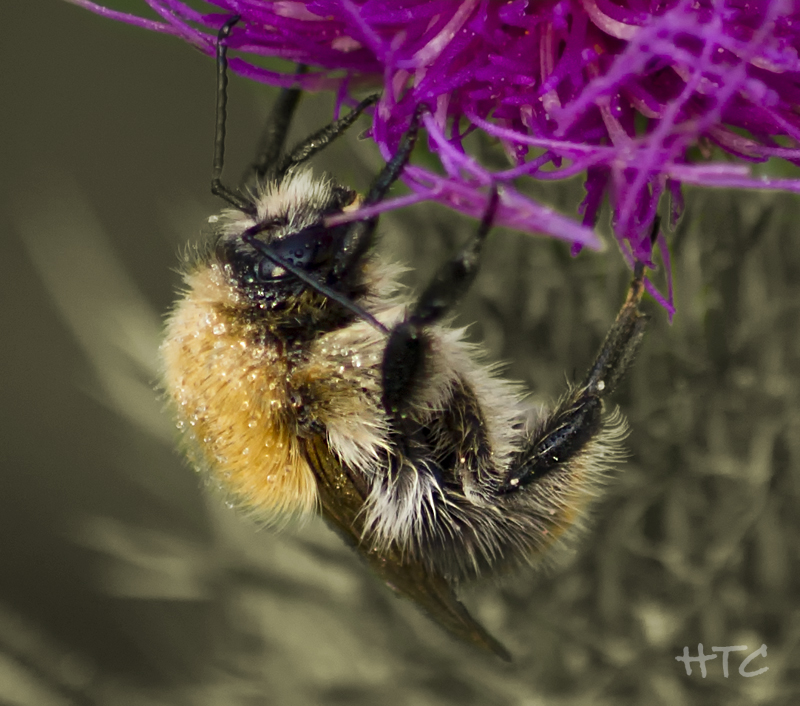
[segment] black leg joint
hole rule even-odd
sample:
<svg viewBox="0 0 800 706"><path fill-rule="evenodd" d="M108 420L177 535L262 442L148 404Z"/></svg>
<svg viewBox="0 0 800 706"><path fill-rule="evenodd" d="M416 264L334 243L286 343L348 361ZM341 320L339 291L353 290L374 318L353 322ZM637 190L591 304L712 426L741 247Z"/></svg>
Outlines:
<svg viewBox="0 0 800 706"><path fill-rule="evenodd" d="M221 198L239 210L252 215L256 215L256 207L252 202L222 184L220 178L213 178L211 186L212 194Z"/></svg>
<svg viewBox="0 0 800 706"><path fill-rule="evenodd" d="M424 364L425 350L425 342L421 329L406 320L391 331L384 349L382 371L383 406L389 416L395 419L402 417L407 402L413 390L413 386L418 379Z"/></svg>
<svg viewBox="0 0 800 706"><path fill-rule="evenodd" d="M602 401L599 396L584 392L556 411L550 416L544 426L535 432L515 462L511 464L511 469L499 489L500 495L516 491L548 475L558 468L568 469L570 460L580 453L586 445L599 432L602 421Z"/></svg>

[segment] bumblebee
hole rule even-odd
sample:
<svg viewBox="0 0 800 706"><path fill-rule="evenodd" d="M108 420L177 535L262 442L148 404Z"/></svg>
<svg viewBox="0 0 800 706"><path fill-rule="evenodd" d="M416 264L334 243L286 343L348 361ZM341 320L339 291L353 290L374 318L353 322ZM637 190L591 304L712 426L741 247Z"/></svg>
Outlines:
<svg viewBox="0 0 800 706"><path fill-rule="evenodd" d="M506 649L470 616L455 594L459 584L534 562L578 530L611 465L622 457L627 426L619 411L605 411L605 401L635 357L647 321L639 308L643 290L640 264L628 295L591 369L580 384L572 386L550 411L531 423L519 388L479 361L478 350L444 321L474 279L502 192L491 188L482 222L464 247L445 263L418 299L411 300L398 286L399 267L382 261L374 251L376 217L328 227L326 217L380 202L401 174L415 142L422 108L417 110L395 153L363 197L332 179L313 177L306 160L341 135L378 96L368 97L348 114L284 153L284 142L301 90L284 88L275 106L260 151L241 189L231 190L221 183L224 152L227 69L225 42L237 18L221 27L217 44L217 121L212 191L230 204L216 219L215 240L184 269L185 290L169 316L162 350L164 387L186 437L189 457L195 466L208 472L241 506L271 520L317 511L354 546L389 587L414 601L453 635L509 659Z"/></svg>

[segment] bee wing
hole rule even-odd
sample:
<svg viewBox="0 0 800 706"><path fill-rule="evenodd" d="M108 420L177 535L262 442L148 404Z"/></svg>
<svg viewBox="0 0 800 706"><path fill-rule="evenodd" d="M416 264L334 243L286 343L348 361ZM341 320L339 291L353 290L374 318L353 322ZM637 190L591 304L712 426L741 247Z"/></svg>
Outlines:
<svg viewBox="0 0 800 706"><path fill-rule="evenodd" d="M352 477L333 456L322 437L304 440L304 452L317 481L322 514L366 560L372 570L395 592L415 602L432 619L456 638L489 651L506 661L511 661L510 653L475 620L457 598L451 585L443 576L432 572L421 562L404 554L394 547L380 553L362 541L363 521L361 512L368 490L362 478Z"/></svg>

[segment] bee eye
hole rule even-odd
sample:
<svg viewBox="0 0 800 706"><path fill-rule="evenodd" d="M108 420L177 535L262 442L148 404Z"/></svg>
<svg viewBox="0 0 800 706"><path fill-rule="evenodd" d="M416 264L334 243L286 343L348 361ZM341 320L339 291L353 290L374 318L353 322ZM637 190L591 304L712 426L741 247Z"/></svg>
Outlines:
<svg viewBox="0 0 800 706"><path fill-rule="evenodd" d="M256 263L256 275L258 280L267 281L281 279L287 274L285 269L277 265L267 258L263 257Z"/></svg>
<svg viewBox="0 0 800 706"><path fill-rule="evenodd" d="M270 243L269 248L276 256L297 267L307 271L317 270L331 262L334 249L334 238L332 232L321 225L314 225ZM262 255L256 266L256 273L258 278L263 281L281 279L287 275L286 270Z"/></svg>

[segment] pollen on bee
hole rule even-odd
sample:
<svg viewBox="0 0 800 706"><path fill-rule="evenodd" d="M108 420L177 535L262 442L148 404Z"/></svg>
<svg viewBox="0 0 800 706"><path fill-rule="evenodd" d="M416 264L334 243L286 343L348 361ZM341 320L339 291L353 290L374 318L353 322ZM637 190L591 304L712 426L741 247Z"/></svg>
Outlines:
<svg viewBox="0 0 800 706"><path fill-rule="evenodd" d="M220 306L230 303L230 292L211 265L188 273L185 278L189 289L167 321L166 336L161 348L165 390L179 417L178 428L185 432L190 442L189 456L199 468L207 468L238 505L254 512L268 520L311 511L317 503L317 489L313 474L302 454L295 434L279 413L288 404L282 397L284 387L276 381L285 374L281 361L271 358L251 340L242 345L242 335L235 308Z"/></svg>

